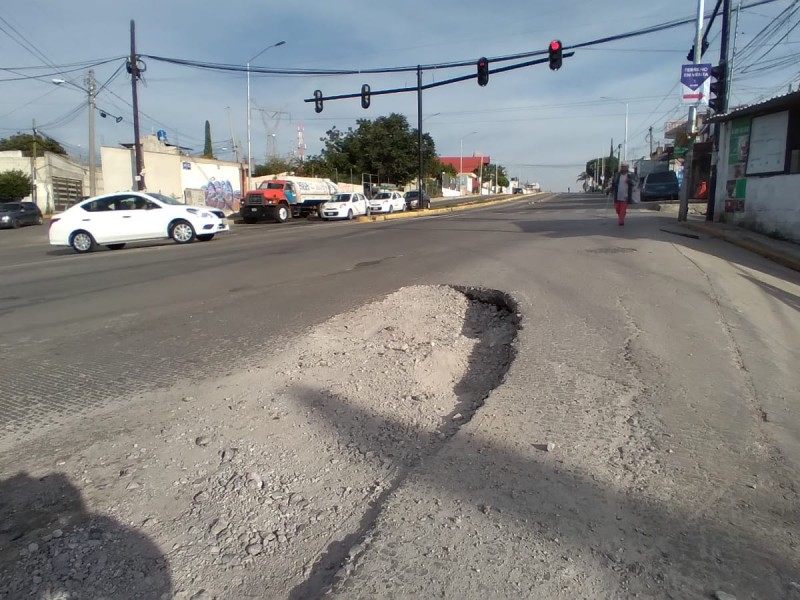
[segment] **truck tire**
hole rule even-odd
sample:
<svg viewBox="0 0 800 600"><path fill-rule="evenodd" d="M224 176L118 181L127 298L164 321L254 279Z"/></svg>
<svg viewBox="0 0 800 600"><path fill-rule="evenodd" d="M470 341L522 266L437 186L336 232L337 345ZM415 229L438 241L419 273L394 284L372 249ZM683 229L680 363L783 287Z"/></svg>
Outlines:
<svg viewBox="0 0 800 600"><path fill-rule="evenodd" d="M278 223L283 223L287 221L291 216L290 210L287 205L282 203L278 207L275 212L275 221Z"/></svg>

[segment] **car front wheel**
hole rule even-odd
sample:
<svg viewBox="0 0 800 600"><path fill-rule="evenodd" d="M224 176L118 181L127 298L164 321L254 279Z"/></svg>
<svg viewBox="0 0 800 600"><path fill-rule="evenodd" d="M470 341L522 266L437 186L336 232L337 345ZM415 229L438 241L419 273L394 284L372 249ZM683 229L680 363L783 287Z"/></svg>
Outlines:
<svg viewBox="0 0 800 600"><path fill-rule="evenodd" d="M95 249L95 242L93 237L87 231L81 231L74 232L70 240L70 245L76 253L88 253Z"/></svg>
<svg viewBox="0 0 800 600"><path fill-rule="evenodd" d="M192 242L195 238L195 230L189 222L184 220L179 220L173 223L170 233L170 237L178 244L184 244Z"/></svg>
<svg viewBox="0 0 800 600"><path fill-rule="evenodd" d="M348 220L352 220L354 216L352 209L351 208L348 212L347 217Z"/></svg>

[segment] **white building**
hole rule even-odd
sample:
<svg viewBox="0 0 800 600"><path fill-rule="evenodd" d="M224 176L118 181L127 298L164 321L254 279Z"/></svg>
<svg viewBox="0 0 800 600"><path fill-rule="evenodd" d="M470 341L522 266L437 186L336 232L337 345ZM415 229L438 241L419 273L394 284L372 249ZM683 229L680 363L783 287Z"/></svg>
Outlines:
<svg viewBox="0 0 800 600"><path fill-rule="evenodd" d="M165 194L192 204L211 206L230 213L238 211L244 182L245 166L238 163L182 155L178 147L167 143L154 136L143 136L142 141L145 186L147 190ZM135 158L132 144L126 144L121 147L101 147L104 188L107 193L134 189Z"/></svg>
<svg viewBox="0 0 800 600"><path fill-rule="evenodd" d="M800 242L800 92L794 92L753 105L741 107L711 118L709 122L719 122L721 127L714 209L714 218L740 224L760 232Z"/></svg>

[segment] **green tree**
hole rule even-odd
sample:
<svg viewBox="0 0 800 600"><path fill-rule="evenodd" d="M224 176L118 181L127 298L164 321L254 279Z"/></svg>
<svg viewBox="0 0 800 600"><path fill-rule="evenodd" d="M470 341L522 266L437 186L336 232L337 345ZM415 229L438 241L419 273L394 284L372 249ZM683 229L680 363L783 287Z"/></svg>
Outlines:
<svg viewBox="0 0 800 600"><path fill-rule="evenodd" d="M499 185L501 187L505 187L509 185L509 181L505 167L493 164L484 165L482 170L483 178L483 182L491 182L492 186ZM477 176L481 176L481 169L480 166L472 172ZM495 182L495 177L497 174L497 182Z"/></svg>
<svg viewBox="0 0 800 600"><path fill-rule="evenodd" d="M300 165L298 160L293 158L289 159L278 157L272 157L264 164L254 166L254 176L258 177L268 175L294 171L297 171Z"/></svg>
<svg viewBox="0 0 800 600"><path fill-rule="evenodd" d="M0 173L0 202L7 202L20 200L31 193L32 185L31 177L19 170L11 170Z"/></svg>
<svg viewBox="0 0 800 600"><path fill-rule="evenodd" d="M45 152L49 152L62 155L67 155L66 151L56 140L36 134L18 133L7 138L0 139L0 151L10 151L15 150L22 151L24 156L32 156L34 148L34 140L36 147L36 156L43 156Z"/></svg>
<svg viewBox="0 0 800 600"><path fill-rule="evenodd" d="M587 162L585 170L578 179L579 181L587 179L581 176L586 175L590 178L595 180L599 186L599 182L598 176L603 174L603 184L608 183L619 168L619 161L616 156L610 156L603 159L592 159ZM594 171L597 167L597 173ZM600 168L604 166L604 169Z"/></svg>
<svg viewBox="0 0 800 600"><path fill-rule="evenodd" d="M378 176L380 181L402 185L416 178L419 169L417 131L411 128L405 116L394 113L374 120L358 119L356 128L341 131L334 127L322 138L323 148L319 156L312 157L302 166L305 173L314 172L315 176L335 177L337 173L340 179L351 170L357 174L367 173ZM423 163L425 173L439 175L442 171L436 161L435 144L429 134L423 134Z"/></svg>
<svg viewBox="0 0 800 600"><path fill-rule="evenodd" d="M212 146L211 131L210 123L207 119L205 122L205 137L204 150L202 156L204 158L215 159L213 152Z"/></svg>

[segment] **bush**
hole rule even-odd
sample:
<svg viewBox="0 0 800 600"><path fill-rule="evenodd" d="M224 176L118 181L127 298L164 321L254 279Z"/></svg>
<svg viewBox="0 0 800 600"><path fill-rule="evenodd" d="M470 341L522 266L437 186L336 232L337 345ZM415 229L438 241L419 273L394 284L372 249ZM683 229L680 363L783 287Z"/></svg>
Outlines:
<svg viewBox="0 0 800 600"><path fill-rule="evenodd" d="M27 196L31 193L32 183L31 178L26 174L20 170L11 170L0 173L0 202L18 201Z"/></svg>

